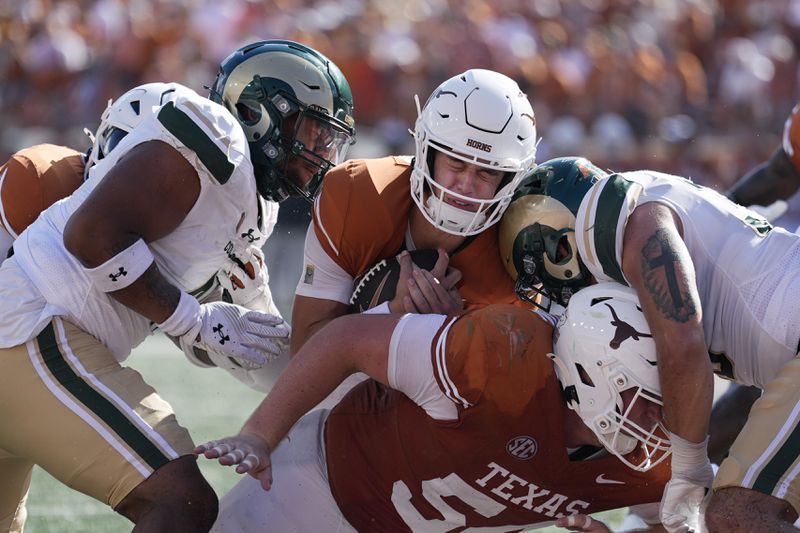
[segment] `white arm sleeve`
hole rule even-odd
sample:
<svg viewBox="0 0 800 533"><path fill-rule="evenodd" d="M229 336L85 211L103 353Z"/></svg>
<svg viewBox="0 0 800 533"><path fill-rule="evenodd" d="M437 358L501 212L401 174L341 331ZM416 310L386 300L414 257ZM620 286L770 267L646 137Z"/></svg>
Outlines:
<svg viewBox="0 0 800 533"><path fill-rule="evenodd" d="M314 230L314 224L312 220L307 230L304 248L304 268L296 289L296 295L336 301L341 303L348 304L354 288L353 284L354 278L332 260L320 243Z"/></svg>
<svg viewBox="0 0 800 533"><path fill-rule="evenodd" d="M409 398L424 409L429 416L437 420L454 420L458 418L457 405L446 396L439 386L434 376L432 361L431 345L435 335L446 319L445 315L421 314L406 314L400 320L393 333L390 341L388 367L388 382L391 387L406 394Z"/></svg>

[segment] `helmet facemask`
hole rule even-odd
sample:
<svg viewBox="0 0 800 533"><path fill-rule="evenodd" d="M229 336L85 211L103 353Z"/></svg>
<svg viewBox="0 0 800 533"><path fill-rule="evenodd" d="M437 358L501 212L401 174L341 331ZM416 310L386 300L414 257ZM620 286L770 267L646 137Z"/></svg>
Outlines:
<svg viewBox="0 0 800 533"><path fill-rule="evenodd" d="M325 174L328 170L344 161L348 150L355 140L345 124L340 124L324 113L309 107L300 111L294 123L293 132L290 137L282 137L288 147L284 173L290 178L288 182L295 195L303 197L310 201L314 199ZM308 180L292 179L292 174L299 173L303 167L312 172ZM305 185L298 185L304 181Z"/></svg>
<svg viewBox="0 0 800 533"><path fill-rule="evenodd" d="M554 354L549 355L554 362L557 376L564 392L568 407L574 410L607 450L632 469L646 472L667 458L671 452L671 444L662 420L660 408L662 404L654 343L633 290L615 283L590 286L575 295L559 321L554 336ZM639 444L642 453L631 454Z"/></svg>
<svg viewBox="0 0 800 533"><path fill-rule="evenodd" d="M447 80L433 93L421 110L417 99L418 115L414 131L416 150L411 180L411 196L427 220L439 229L450 234L465 236L478 234L498 221L510 202L516 185L534 167L537 139L533 111L527 99L513 80L495 72L476 69ZM466 196L444 187L436 181L432 171L432 160L437 151L469 164L507 174L491 198L478 198ZM447 202L446 197L470 204L471 209L462 209Z"/></svg>

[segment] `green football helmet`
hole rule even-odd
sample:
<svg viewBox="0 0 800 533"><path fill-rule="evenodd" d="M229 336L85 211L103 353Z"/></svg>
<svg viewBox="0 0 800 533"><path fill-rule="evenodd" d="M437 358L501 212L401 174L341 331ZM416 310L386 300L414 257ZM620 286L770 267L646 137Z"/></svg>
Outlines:
<svg viewBox="0 0 800 533"><path fill-rule="evenodd" d="M268 40L247 45L237 50L222 62L216 79L210 90L209 99L225 106L241 123L247 138L259 193L266 199L280 202L291 196L299 196L313 200L328 169L344 161L349 146L355 142L352 93L348 83L338 66L312 48L288 40Z"/></svg>
<svg viewBox="0 0 800 533"><path fill-rule="evenodd" d="M572 294L590 283L591 275L578 255L575 234L576 217L580 203L594 183L606 177L606 173L582 157L561 157L544 162L522 180L500 224L499 233L500 254L506 269L515 281L517 295L522 299L548 311L553 300L564 307Z"/></svg>

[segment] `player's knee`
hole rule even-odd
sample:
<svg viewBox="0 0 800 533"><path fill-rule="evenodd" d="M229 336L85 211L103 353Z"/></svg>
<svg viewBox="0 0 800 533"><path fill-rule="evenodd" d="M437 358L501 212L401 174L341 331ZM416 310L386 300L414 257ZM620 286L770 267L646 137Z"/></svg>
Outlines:
<svg viewBox="0 0 800 533"><path fill-rule="evenodd" d="M116 507L116 511L125 516L138 525L149 524L161 526L171 525L170 530L208 531L216 519L218 511L218 500L214 491L201 474L193 457L183 457L160 468L134 490Z"/></svg>

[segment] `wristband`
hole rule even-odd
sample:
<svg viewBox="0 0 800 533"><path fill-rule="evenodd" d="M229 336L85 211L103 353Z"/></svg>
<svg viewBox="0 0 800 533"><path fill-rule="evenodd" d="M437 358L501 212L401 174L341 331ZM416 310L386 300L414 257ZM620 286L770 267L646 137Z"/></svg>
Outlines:
<svg viewBox="0 0 800 533"><path fill-rule="evenodd" d="M709 462L707 451L708 435L704 441L698 443L694 443L686 440L674 433L668 432L671 444L672 454L671 464L673 473L688 476L692 476L705 467Z"/></svg>
<svg viewBox="0 0 800 533"><path fill-rule="evenodd" d="M150 266L154 262L154 257L148 245L140 238L130 246L102 264L93 268L84 268L84 271L97 289L105 293L124 289L137 280Z"/></svg>
<svg viewBox="0 0 800 533"><path fill-rule="evenodd" d="M200 322L200 305L197 299L182 291L179 302L173 313L163 322L157 325L163 332L174 337L181 337Z"/></svg>

